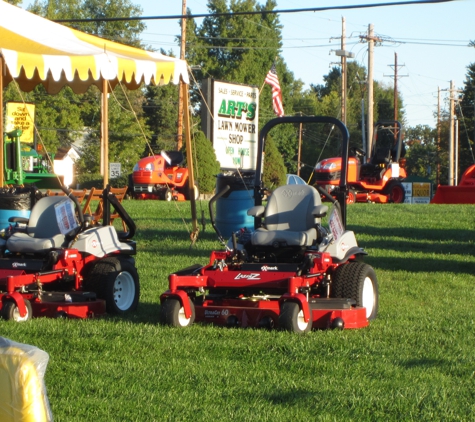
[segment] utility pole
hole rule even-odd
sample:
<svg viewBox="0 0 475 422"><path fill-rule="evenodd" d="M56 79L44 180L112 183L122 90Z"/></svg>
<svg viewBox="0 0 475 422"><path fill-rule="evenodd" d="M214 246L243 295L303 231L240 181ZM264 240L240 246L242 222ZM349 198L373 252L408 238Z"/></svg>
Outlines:
<svg viewBox="0 0 475 422"><path fill-rule="evenodd" d="M355 54L351 52L345 50L346 46L346 32L345 19L346 18L342 17L342 27L341 46L341 50L336 50L335 53L336 55L341 57L341 116L341 120L346 126L347 120L347 114L346 110L347 98L347 58L354 58Z"/></svg>
<svg viewBox="0 0 475 422"><path fill-rule="evenodd" d="M441 98L441 94L440 87L438 87L438 102L437 123L437 168L436 181L436 185L438 186L440 182L440 153L441 131L441 125L440 112Z"/></svg>
<svg viewBox="0 0 475 422"><path fill-rule="evenodd" d="M449 169L448 186L454 186L454 83L452 79L450 86L450 106L449 129Z"/></svg>
<svg viewBox="0 0 475 422"><path fill-rule="evenodd" d="M346 55L342 54L341 58L342 80L341 94L342 122L346 125L347 121L346 120L346 102L347 78L346 59ZM346 18L342 17L342 28L341 45L341 49L343 53L345 51L346 43L346 34L345 19Z"/></svg>
<svg viewBox="0 0 475 422"><path fill-rule="evenodd" d="M302 123L300 123L299 128L298 150L298 160L297 175L300 176L301 160L301 154L302 136L302 132L303 126L302 128ZM300 115L302 115L302 112L300 112Z"/></svg>
<svg viewBox="0 0 475 422"><path fill-rule="evenodd" d="M388 65L389 67L393 67L394 69L394 75L383 75L386 76L393 77L394 79L394 120L398 121L398 79L401 77L405 77L409 75L399 75L399 71L398 73L399 68L404 66L406 65L398 65L397 54L398 53L394 53L394 65Z"/></svg>
<svg viewBox="0 0 475 422"><path fill-rule="evenodd" d="M459 148L459 139L458 135L459 131L459 122L456 115L455 117L454 115L454 185L458 185L458 172Z"/></svg>
<svg viewBox="0 0 475 422"><path fill-rule="evenodd" d="M389 65L390 67L394 67L394 75L383 75L386 76L394 77L394 120L398 122L398 78L404 76L409 76L407 75L398 75L398 68L399 68L397 60L397 53L394 53L394 65ZM394 132L394 141L396 142L397 139L399 134L398 133L398 127L395 123Z"/></svg>
<svg viewBox="0 0 475 422"><path fill-rule="evenodd" d="M368 28L368 35L364 36L360 36L360 38L366 40L368 43L368 79L367 83L368 87L368 104L367 127L367 144L368 146L366 151L370 154L372 147L373 129L374 121L373 112L374 108L373 95L373 78L374 45L374 41L383 41L379 38L374 36L374 25L369 23Z"/></svg>
<svg viewBox="0 0 475 422"><path fill-rule="evenodd" d="M370 23L368 33L368 110L367 123L368 139L367 138L368 145L368 156L371 156L373 137L373 130L374 120L373 113L374 109L373 96L373 77L374 43L374 25Z"/></svg>
<svg viewBox="0 0 475 422"><path fill-rule="evenodd" d="M181 150L183 145L183 97L184 93L183 86L184 83L180 79L179 86L178 111L177 132L177 150ZM186 0L182 0L182 15L183 17L181 21L181 36L180 55L180 59L185 60L186 34Z"/></svg>

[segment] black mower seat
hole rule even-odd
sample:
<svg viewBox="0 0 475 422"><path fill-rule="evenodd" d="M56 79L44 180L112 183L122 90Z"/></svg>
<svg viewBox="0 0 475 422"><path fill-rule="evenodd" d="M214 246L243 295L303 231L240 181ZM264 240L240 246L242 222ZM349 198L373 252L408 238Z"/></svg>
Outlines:
<svg viewBox="0 0 475 422"><path fill-rule="evenodd" d="M316 189L307 185L286 185L277 188L269 198L267 206L255 206L248 211L248 215L256 217L264 214L264 227L259 228L252 233L251 240L252 245L271 246L277 247L282 246L310 246L315 245L317 238L316 226L320 223L320 219L328 210L327 205L322 205L320 196Z"/></svg>
<svg viewBox="0 0 475 422"><path fill-rule="evenodd" d="M48 196L40 199L32 209L26 230L26 233L22 232L15 233L7 239L7 248L10 252L23 253L41 253L46 252L54 248L59 248L64 245L66 238L64 234L62 234L58 224L55 209L55 205L62 201L69 201L73 203L69 198L62 196Z"/></svg>

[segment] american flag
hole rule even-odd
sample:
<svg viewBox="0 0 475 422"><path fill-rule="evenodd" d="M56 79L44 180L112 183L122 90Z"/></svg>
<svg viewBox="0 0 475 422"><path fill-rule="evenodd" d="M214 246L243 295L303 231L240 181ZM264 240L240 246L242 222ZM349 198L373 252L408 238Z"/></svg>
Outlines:
<svg viewBox="0 0 475 422"><path fill-rule="evenodd" d="M276 115L280 117L284 116L284 112L282 100L282 95L280 86L275 65L274 63L268 73L265 79L265 83L271 85L272 89L273 108Z"/></svg>

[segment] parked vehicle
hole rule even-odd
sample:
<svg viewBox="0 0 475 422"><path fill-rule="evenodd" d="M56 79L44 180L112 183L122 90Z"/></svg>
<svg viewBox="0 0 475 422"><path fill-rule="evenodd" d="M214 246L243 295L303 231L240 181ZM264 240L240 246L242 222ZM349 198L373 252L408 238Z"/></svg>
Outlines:
<svg viewBox="0 0 475 422"><path fill-rule="evenodd" d="M254 230L243 229L233 233L229 242L224 240L214 221L213 203L229 190L229 186L223 189L210 200L209 208L212 224L226 250L211 252L209 263L205 265L196 264L169 275L169 288L161 296L161 323L172 326L185 327L197 321L232 327L250 327L275 328L303 334L314 328L359 328L367 326L377 315L379 298L377 277L372 267L362 261L367 252L358 246L354 233L346 229L346 201L348 150L348 131L342 122L331 117L305 116L291 116L270 120L260 132L254 191L255 205L247 212L255 218ZM278 187L269 197L266 206L262 206L263 190L261 176L264 141L269 131L278 124L297 124L301 123L325 123L335 125L342 133L343 140L341 156L343 160L339 187L338 201L321 188L304 185L287 185ZM330 207L321 203L321 194L334 204L328 230L321 221Z"/></svg>
<svg viewBox="0 0 475 422"><path fill-rule="evenodd" d="M181 201L190 199L192 194L196 200L200 194L196 185L190 193L188 169L181 166L184 160L182 151L162 151L159 155L155 155L143 158L135 165L132 176L134 197L138 199L160 199L168 201L177 200Z"/></svg>
<svg viewBox="0 0 475 422"><path fill-rule="evenodd" d="M372 148L369 155L359 148L352 148L353 155L348 158L348 194L347 199L348 203L361 202L369 202L386 203L390 202L399 203L404 202L405 192L402 181L407 175L405 168L405 151L402 138L402 126L397 120L388 122L379 122L375 124ZM323 159L315 166L315 174L316 184L323 187L330 193L339 185L342 165L341 157Z"/></svg>
<svg viewBox="0 0 475 422"><path fill-rule="evenodd" d="M102 192L103 208L103 224L90 226L91 219L83 214L79 202L73 193L63 188L67 196L44 196L34 204L29 217L9 217L12 227L0 240L0 312L5 320L25 321L34 316L85 318L108 313L122 314L136 309L140 293L139 279L134 260L136 249L135 243L132 239L135 233L135 224L108 187ZM117 212L125 223L129 231L119 232L110 224L111 218L110 205Z"/></svg>

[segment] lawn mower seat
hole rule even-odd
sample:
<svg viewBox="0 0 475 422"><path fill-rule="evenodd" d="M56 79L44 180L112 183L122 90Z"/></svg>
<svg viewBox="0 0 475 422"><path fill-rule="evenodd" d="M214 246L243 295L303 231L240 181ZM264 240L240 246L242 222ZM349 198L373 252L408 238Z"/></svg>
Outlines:
<svg viewBox="0 0 475 422"><path fill-rule="evenodd" d="M7 240L7 248L10 252L23 253L45 253L54 248L59 248L63 246L66 240L66 236L62 234L58 224L55 209L55 205L62 201L73 201L65 196L49 196L41 198L34 206L29 217L26 232L21 232L13 233Z"/></svg>
<svg viewBox="0 0 475 422"><path fill-rule="evenodd" d="M391 159L391 150L388 148L378 148L373 156L371 160L371 164L376 165L382 164L386 165L390 163Z"/></svg>
<svg viewBox="0 0 475 422"><path fill-rule="evenodd" d="M286 185L277 188L269 198L267 206L255 206L248 211L248 215L256 217L264 214L264 227L259 228L251 234L251 245L280 247L281 246L293 246L308 247L316 244L317 236L316 227L328 210L328 206L322 205L320 196L316 189L307 185Z"/></svg>

